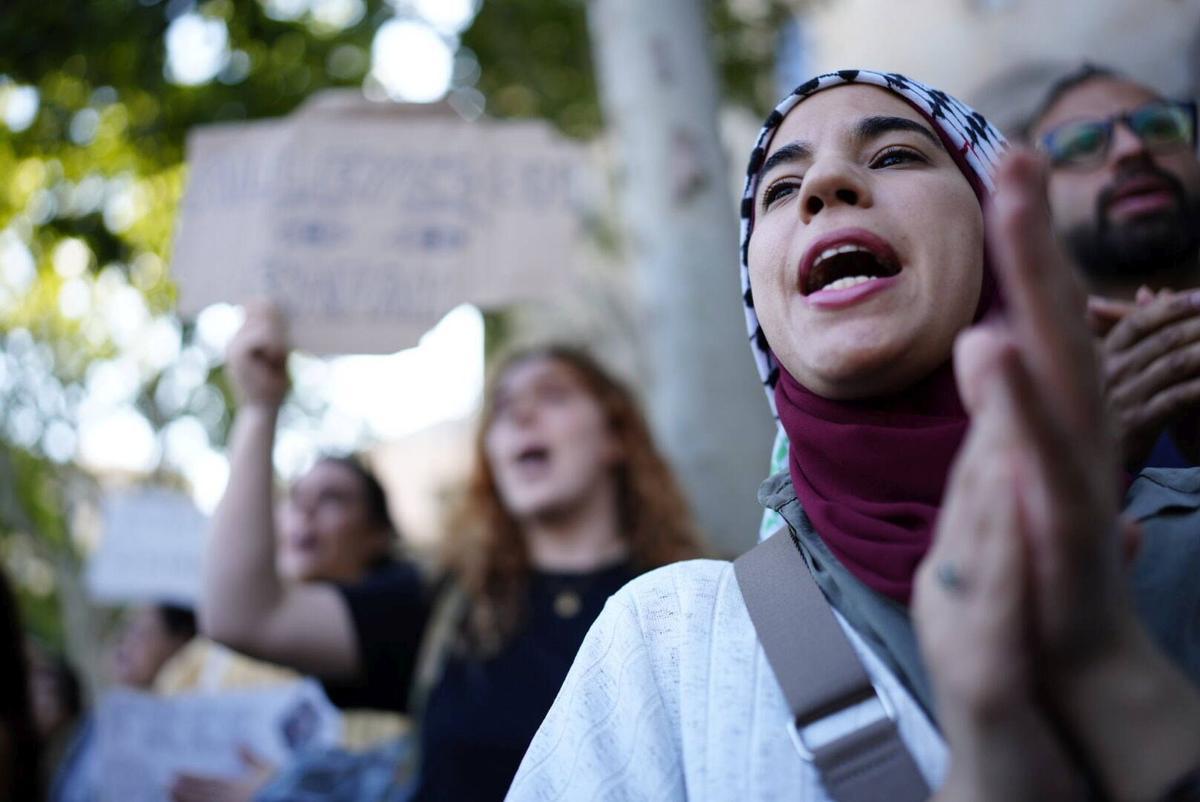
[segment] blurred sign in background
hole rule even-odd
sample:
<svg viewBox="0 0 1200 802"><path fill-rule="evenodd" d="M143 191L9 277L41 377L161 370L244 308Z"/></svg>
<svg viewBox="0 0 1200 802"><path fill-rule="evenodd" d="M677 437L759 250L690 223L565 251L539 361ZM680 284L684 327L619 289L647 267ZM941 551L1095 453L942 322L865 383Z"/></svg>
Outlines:
<svg viewBox="0 0 1200 802"><path fill-rule="evenodd" d="M325 104L319 102L286 120L208 127L196 129L188 139L189 178L181 206L172 264L183 316L192 316L213 303L270 298L286 312L296 346L315 353L389 353L411 346L447 312L466 301L488 309L521 302L559 300L570 291L582 248L585 174L590 169L586 149L539 121L465 121L456 114L404 113L404 107L368 102Z"/></svg>
<svg viewBox="0 0 1200 802"><path fill-rule="evenodd" d="M242 748L273 765L279 765L298 750L336 746L341 736L342 717L315 681L309 680L261 690L227 691L220 694L196 693L167 697L128 690L114 690L100 702L96 716L100 802L168 802L170 786L179 772L219 777L237 777L245 771L238 754Z"/></svg>
<svg viewBox="0 0 1200 802"><path fill-rule="evenodd" d="M180 492L149 486L112 492L103 501L103 534L99 547L88 564L87 587L95 600L111 604L163 601L188 607L194 606L199 597L200 572L207 517L200 512L188 496Z"/></svg>

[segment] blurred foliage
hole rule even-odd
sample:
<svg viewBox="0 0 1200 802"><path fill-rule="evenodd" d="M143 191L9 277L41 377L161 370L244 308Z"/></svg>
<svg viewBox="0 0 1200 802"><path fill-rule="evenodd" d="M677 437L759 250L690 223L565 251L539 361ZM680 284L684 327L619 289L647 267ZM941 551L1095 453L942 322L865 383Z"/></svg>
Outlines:
<svg viewBox="0 0 1200 802"><path fill-rule="evenodd" d="M198 3L149 0L6 0L5 14L0 17L0 74L41 89L44 106L33 129L19 139L53 153L72 143L71 122L80 109L118 107L110 124L116 136L136 144L124 166L140 162L164 167L179 163L186 131L197 123L287 114L312 91L331 85L360 84L368 66L368 52L375 29L393 14L383 0L367 0L360 20L344 29L328 30L308 19L284 20L269 17L260 2L214 0ZM224 21L231 50L235 55L216 80L194 87L176 85L166 80L164 35L171 18L193 9L206 17Z"/></svg>
<svg viewBox="0 0 1200 802"><path fill-rule="evenodd" d="M718 67L723 97L742 105L764 118L780 99L774 73L776 52L780 42L780 33L786 21L815 0L733 0L729 2L710 3L710 24L713 31L713 56Z"/></svg>
<svg viewBox="0 0 1200 802"><path fill-rule="evenodd" d="M154 312L170 308L173 296L162 265L167 259L175 205L183 188L182 155L187 131L196 124L287 114L317 88L361 83L368 66L370 41L379 23L392 15L381 0L370 0L357 24L338 31L325 31L302 20L283 21L268 17L261 3L211 0L194 7L203 16L224 21L232 57L216 79L199 86L178 86L167 79L164 36L170 18L192 9L192 3L121 0L95 0L86 4L63 0L8 0L0 22L0 76L38 89L40 104L31 126L0 139L0 174L10 177L0 195L0 228L16 223L28 230L28 245L43 275L54 246L64 237L79 237L89 246L92 271L114 264L136 282ZM70 336L72 327L41 304L24 303L19 318L0 318L4 324L40 328L39 335L50 342ZM72 341L73 353L95 356L97 343ZM48 304L56 299L54 281L39 289ZM133 269L138 257L155 256L140 274Z"/></svg>
<svg viewBox="0 0 1200 802"><path fill-rule="evenodd" d="M0 558L12 574L22 602L22 610L28 629L45 642L60 642L62 635L62 617L55 591L54 574L56 560L71 560L72 554L63 511L66 507L64 475L60 467L33 453L0 441L0 519L8 524L8 536L0 540Z"/></svg>
<svg viewBox="0 0 1200 802"><path fill-rule="evenodd" d="M6 0L0 21L0 555L13 574L31 627L51 643L60 637L52 593L46 593L45 568L76 559L68 529L67 484L83 475L70 466L77 439L73 428L87 379L97 366L121 358L135 367L132 404L156 429L187 413L205 422L213 442L223 442L229 421L230 394L211 353L190 360L201 371L178 393L164 392L164 385L180 386L174 363L181 352L197 352L190 327L168 322L175 297L167 267L174 219L184 180L183 155L187 131L196 124L284 115L321 87L363 84L374 30L394 13L382 0L361 1L358 17L342 27L330 26L309 10L291 19L272 18L288 4L223 0L200 2L141 0ZM225 24L230 57L216 79L196 86L181 86L170 80L164 36L172 19L193 12ZM12 126L13 105L36 89L36 116Z"/></svg>
<svg viewBox="0 0 1200 802"><path fill-rule="evenodd" d="M498 0L484 3L472 27L464 34L463 45L474 53L482 67L478 87L486 97L488 114L499 117L534 117L552 120L564 133L581 138L596 134L603 125L591 60L591 51L587 22L587 3L583 0ZM776 99L772 76L778 32L784 20L795 13L796 0L708 0L713 54L725 99L765 115Z"/></svg>
<svg viewBox="0 0 1200 802"><path fill-rule="evenodd" d="M68 483L85 480L72 466L78 443L75 424L90 381L106 366L137 385L129 401L156 430L186 414L203 422L212 443L223 443L229 422L230 392L214 355L171 315L175 294L169 275L169 245L186 173L182 162L188 129L199 124L284 115L321 88L364 84L375 30L393 16L413 13L407 0L344 0L337 6L352 13L332 22L317 10L331 4L301 0L4 0L0 23L0 555L16 576L30 620L46 640L57 640L53 598L37 565L68 565L75 557L68 529ZM463 37L454 75L457 89L482 92L489 115L547 118L571 136L594 136L602 126L591 62L584 0L487 0ZM783 0L725 0L709 3L714 55L728 99L763 112L773 98L770 81L777 26L787 12ZM165 40L170 24L185 14L224 25L229 57L214 79L187 87L171 80ZM22 102L34 114L20 120ZM489 336L504 328L495 318Z"/></svg>

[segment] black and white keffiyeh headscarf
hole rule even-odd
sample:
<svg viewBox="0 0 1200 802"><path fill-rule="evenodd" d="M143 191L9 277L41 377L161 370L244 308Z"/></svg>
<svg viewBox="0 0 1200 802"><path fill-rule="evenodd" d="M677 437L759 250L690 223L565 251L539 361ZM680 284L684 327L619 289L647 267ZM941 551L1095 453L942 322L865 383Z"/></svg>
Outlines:
<svg viewBox="0 0 1200 802"><path fill-rule="evenodd" d="M754 223L754 200L760 172L775 133L789 112L811 95L828 88L855 83L877 86L892 92L915 108L932 124L950 153L981 199L994 189L993 176L1000 157L1007 145L1003 135L980 114L950 95L899 74L865 70L840 70L819 75L800 85L777 105L767 118L759 134L749 160L740 211L741 221L740 272L744 311L751 347L771 410L778 420L775 392L780 373L755 311L748 264L749 243ZM769 463L772 475L788 467L789 441L780 425ZM783 523L772 510L767 510L760 528L760 538L768 535Z"/></svg>
<svg viewBox="0 0 1200 802"><path fill-rule="evenodd" d="M895 93L927 117L939 133L960 167L969 169L968 178L974 175L977 191L988 195L993 189L993 177L998 160L1006 145L1003 135L980 114L950 95L899 74L853 69L821 74L800 85L777 105L765 121L750 157L740 211L740 257L741 285L747 329L760 377L764 385L772 412L776 413L775 388L779 373L754 309L748 263L748 248L754 222L754 200L760 172L775 132L791 110L817 92L840 85L857 83L877 86Z"/></svg>

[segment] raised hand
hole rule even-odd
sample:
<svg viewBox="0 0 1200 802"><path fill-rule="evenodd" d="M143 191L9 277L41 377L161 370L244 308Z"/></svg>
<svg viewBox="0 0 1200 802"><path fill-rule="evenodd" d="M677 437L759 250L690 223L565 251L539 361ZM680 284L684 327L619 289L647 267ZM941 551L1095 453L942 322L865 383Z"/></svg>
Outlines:
<svg viewBox="0 0 1200 802"><path fill-rule="evenodd" d="M1094 346L1087 328L1083 293L1050 231L1043 167L1031 154L1015 151L998 170L996 199L986 213L992 262L1008 303L1005 321L963 335L955 356L962 397L972 416L972 429L949 484L935 546L922 573L922 600L918 620L940 704L959 708L948 712L953 781L956 756L977 754L969 746L989 731L975 711L1000 711L1002 722L1025 720L1034 736L1008 760L1033 762L1056 752L1041 724L1050 720L1114 799L1152 799L1200 761L1200 696L1154 648L1134 614L1125 591L1122 526L1118 518L1118 450L1110 431ZM1000 662L996 666L974 659L953 668L951 651L938 648L937 611L975 625L970 646ZM978 610L947 610L947 595L956 597L979 592ZM1010 568L1016 553L1023 554L1024 572ZM977 536L982 544L963 549L963 540ZM994 696L985 694L984 682L995 683Z"/></svg>
<svg viewBox="0 0 1200 802"><path fill-rule="evenodd" d="M1117 505L1119 494L1117 459L1092 340L1085 322L1085 299L1076 275L1053 235L1045 195L1045 174L1041 163L1029 153L1016 152L999 168L996 197L986 213L992 262L1008 303L1004 329L1019 357L1012 373L1016 438L1012 446L1020 455L1022 529L1029 542L1039 647L1054 666L1063 667L1109 649L1133 614L1125 597Z"/></svg>
<svg viewBox="0 0 1200 802"><path fill-rule="evenodd" d="M922 652L933 682L937 717L951 750L950 771L938 798L949 800L1069 800L1085 798L1082 775L1053 731L1050 718L1038 705L1036 642L1029 626L1033 605L1027 541L1020 533L1022 455L1012 445L1022 434L1014 428L1021 400L1011 389L1019 382L1017 349L999 328L973 330L960 338L956 348L956 371L973 424L949 481L933 547L918 571L912 610Z"/></svg>
<svg viewBox="0 0 1200 802"><path fill-rule="evenodd" d="M244 407L260 407L273 410L281 405L288 389L287 360L289 345L286 332L286 322L281 312L270 303L254 303L246 305L246 319L241 328L230 343L227 352L227 365L240 404Z"/></svg>

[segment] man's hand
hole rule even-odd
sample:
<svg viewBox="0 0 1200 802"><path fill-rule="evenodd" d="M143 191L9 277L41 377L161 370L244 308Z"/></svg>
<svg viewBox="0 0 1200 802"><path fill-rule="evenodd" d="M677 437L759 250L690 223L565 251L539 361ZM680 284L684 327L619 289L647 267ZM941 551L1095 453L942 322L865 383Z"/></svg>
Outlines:
<svg viewBox="0 0 1200 802"><path fill-rule="evenodd" d="M1200 456L1200 292L1178 294L1167 291L1156 293L1142 287L1134 304L1097 298L1089 299L1089 319L1095 332L1102 336L1100 343L1106 397L1115 422L1122 462L1130 472L1141 468L1163 431L1171 431L1178 445L1192 460Z"/></svg>

